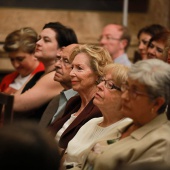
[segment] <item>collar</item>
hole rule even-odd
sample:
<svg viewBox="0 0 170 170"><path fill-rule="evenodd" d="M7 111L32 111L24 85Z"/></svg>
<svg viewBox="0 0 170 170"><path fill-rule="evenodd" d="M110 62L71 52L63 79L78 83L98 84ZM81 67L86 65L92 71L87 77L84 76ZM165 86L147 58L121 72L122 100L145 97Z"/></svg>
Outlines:
<svg viewBox="0 0 170 170"><path fill-rule="evenodd" d="M115 63L119 63L127 66L131 66L131 63L126 53L123 53L123 54L114 59L114 60Z"/></svg>
<svg viewBox="0 0 170 170"><path fill-rule="evenodd" d="M168 121L167 117L165 113L163 113L159 115L151 121L145 125L138 129L134 131L131 135L132 137L138 139L136 140L140 140L146 135L152 131L154 131L154 130L159 128L161 126L167 122L168 122Z"/></svg>
<svg viewBox="0 0 170 170"><path fill-rule="evenodd" d="M61 93L62 96L63 94L68 101L72 96L73 96L77 94L77 91L74 91L73 89L69 89L67 90L63 90Z"/></svg>

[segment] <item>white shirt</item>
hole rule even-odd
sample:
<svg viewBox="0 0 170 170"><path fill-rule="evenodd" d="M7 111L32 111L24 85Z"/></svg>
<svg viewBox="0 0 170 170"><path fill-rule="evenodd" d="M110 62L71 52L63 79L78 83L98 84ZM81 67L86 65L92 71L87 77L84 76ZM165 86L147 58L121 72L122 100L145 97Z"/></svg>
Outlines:
<svg viewBox="0 0 170 170"><path fill-rule="evenodd" d="M70 118L66 121L62 127L57 133L55 137L56 141L59 142L60 138L63 133L71 123L75 120L77 116L76 117L73 113Z"/></svg>
<svg viewBox="0 0 170 170"><path fill-rule="evenodd" d="M18 90L26 83L30 76L30 75L23 77L20 75L19 75L15 78L14 82L9 85L9 87L14 88L12 89Z"/></svg>
<svg viewBox="0 0 170 170"><path fill-rule="evenodd" d="M64 164L65 165L73 164L74 166L79 165L81 166L83 164L86 157L90 150L94 145L96 142L107 137L112 136L113 132L115 131L117 126L121 125L127 122L131 122L132 120L128 118L121 119L121 120L110 125L111 126L103 127L99 126L98 124L103 121L103 117L99 117L101 118L94 118L92 119L82 126L74 137L68 144L66 151L66 158Z"/></svg>

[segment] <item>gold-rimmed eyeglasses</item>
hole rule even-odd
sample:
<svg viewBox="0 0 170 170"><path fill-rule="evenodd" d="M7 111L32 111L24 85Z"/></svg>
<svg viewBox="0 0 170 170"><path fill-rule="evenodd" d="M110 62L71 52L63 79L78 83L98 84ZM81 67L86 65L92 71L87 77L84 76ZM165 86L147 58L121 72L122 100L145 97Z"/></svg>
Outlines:
<svg viewBox="0 0 170 170"><path fill-rule="evenodd" d="M126 84L122 84L121 89L122 92L128 91L128 93L130 97L130 98L135 99L136 99L136 97L140 95L141 96L152 97L154 97L144 92L141 92L132 88L128 87L130 86Z"/></svg>

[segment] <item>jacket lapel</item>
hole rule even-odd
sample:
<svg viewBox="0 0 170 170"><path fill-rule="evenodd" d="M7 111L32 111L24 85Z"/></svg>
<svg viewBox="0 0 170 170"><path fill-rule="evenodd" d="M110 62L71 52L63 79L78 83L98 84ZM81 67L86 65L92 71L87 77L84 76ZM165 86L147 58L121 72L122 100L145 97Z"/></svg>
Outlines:
<svg viewBox="0 0 170 170"><path fill-rule="evenodd" d="M81 124L81 122L85 120L88 115L90 114L94 107L95 106L91 103L93 103L93 98L83 110L76 118L69 126L64 132L62 135L63 137L65 135L73 129L80 124Z"/></svg>
<svg viewBox="0 0 170 170"><path fill-rule="evenodd" d="M47 127L50 122L52 119L52 118L56 112L58 110L55 110L59 107L59 103L60 95L56 95L58 96L54 97L48 105L42 116L41 121L40 119L39 125L42 127Z"/></svg>

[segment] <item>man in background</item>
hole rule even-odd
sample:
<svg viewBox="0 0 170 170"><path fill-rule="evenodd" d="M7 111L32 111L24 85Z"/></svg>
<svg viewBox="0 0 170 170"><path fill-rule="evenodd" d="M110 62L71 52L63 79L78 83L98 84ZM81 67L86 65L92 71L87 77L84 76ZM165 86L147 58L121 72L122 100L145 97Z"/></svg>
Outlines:
<svg viewBox="0 0 170 170"><path fill-rule="evenodd" d="M110 54L112 58L115 63L119 63L125 65L129 67L131 66L131 62L128 57L126 51L127 53L128 46L129 48L131 37L128 28L122 25L114 24L108 24L103 28L102 33L99 40L99 44L109 51Z"/></svg>

